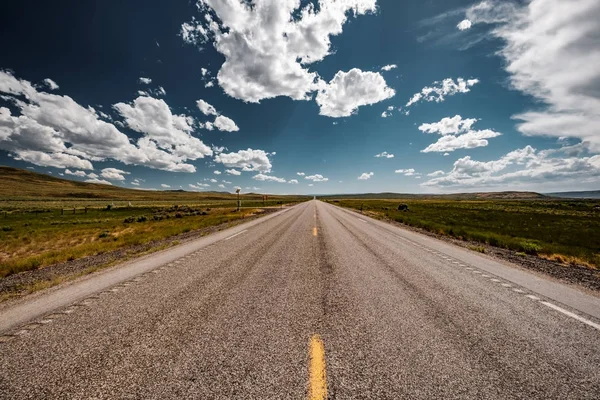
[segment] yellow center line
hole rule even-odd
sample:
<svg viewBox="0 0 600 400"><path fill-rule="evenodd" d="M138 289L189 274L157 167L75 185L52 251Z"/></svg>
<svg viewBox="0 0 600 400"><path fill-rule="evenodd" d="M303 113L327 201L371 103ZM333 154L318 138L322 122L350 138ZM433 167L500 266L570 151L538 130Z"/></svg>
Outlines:
<svg viewBox="0 0 600 400"><path fill-rule="evenodd" d="M317 227L313 227L313 236L317 236Z"/></svg>
<svg viewBox="0 0 600 400"><path fill-rule="evenodd" d="M310 346L310 356L309 379L309 393L308 400L327 400L327 385L326 374L325 351L323 342L319 335L316 334L311 337Z"/></svg>

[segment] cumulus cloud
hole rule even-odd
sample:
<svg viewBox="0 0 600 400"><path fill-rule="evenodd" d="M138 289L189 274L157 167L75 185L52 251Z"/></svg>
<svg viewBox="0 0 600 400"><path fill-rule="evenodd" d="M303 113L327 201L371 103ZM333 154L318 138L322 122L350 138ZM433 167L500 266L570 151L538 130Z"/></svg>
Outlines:
<svg viewBox="0 0 600 400"><path fill-rule="evenodd" d="M388 64L390 65L386 65L380 69L383 71L391 71L393 69L397 68L397 65L395 64Z"/></svg>
<svg viewBox="0 0 600 400"><path fill-rule="evenodd" d="M442 170L437 170L431 173L427 174L428 177L439 177L445 175L445 172Z"/></svg>
<svg viewBox="0 0 600 400"><path fill-rule="evenodd" d="M600 75L600 49L597 39L600 35L600 3L596 0L580 0L568 2L568 7L563 0L532 0L521 4L488 0L467 9L466 17L476 24L493 24L490 33L505 43L498 53L504 59L506 71L510 74L510 82L513 88L534 97L547 106L539 110L526 112L513 116L519 123L516 128L525 135L535 135L576 138L589 142L595 152L600 151Z"/></svg>
<svg viewBox="0 0 600 400"><path fill-rule="evenodd" d="M264 99L285 96L297 100L310 100L314 92L336 83L326 84L317 73L309 70L310 65L322 60L331 53L330 37L341 34L345 23L351 17L376 12L376 0L322 0L317 7L311 2L303 5L297 0L255 0L252 4L243 0L200 0L197 4L203 18L182 24L181 35L184 41L200 45L210 42L226 58L217 75L218 83L229 96L248 102L259 102ZM331 86L326 97L321 96L322 104L336 103L342 100L333 98L338 93ZM322 108L321 115L329 115L330 107Z"/></svg>
<svg viewBox="0 0 600 400"><path fill-rule="evenodd" d="M297 175L300 176L305 176L305 173L303 172L297 172Z"/></svg>
<svg viewBox="0 0 600 400"><path fill-rule="evenodd" d="M216 171L215 169L214 174L219 175L221 174L221 171L217 170Z"/></svg>
<svg viewBox="0 0 600 400"><path fill-rule="evenodd" d="M465 93L470 92L470 88L480 81L477 79L467 79L459 78L455 81L451 78L447 78L442 81L435 81L432 86L423 88L420 92L414 94L405 106L409 107L421 101L442 103L448 96L452 96L459 93Z"/></svg>
<svg viewBox="0 0 600 400"><path fill-rule="evenodd" d="M271 176L260 173L252 177L252 179L260 181L267 181L281 183L286 183L286 181L284 178L274 177L276 176Z"/></svg>
<svg viewBox="0 0 600 400"><path fill-rule="evenodd" d="M293 184L297 184L300 182L296 179L292 179L288 181L288 183Z"/></svg>
<svg viewBox="0 0 600 400"><path fill-rule="evenodd" d="M50 90L55 90L59 89L59 85L56 82L49 78L45 78L43 82Z"/></svg>
<svg viewBox="0 0 600 400"><path fill-rule="evenodd" d="M457 24L457 28L462 31L466 30L471 28L472 24L472 23L469 19L465 19L463 20Z"/></svg>
<svg viewBox="0 0 600 400"><path fill-rule="evenodd" d="M386 158L391 159L389 158L394 158L394 154L389 153L385 151L381 153L375 155L376 158Z"/></svg>
<svg viewBox="0 0 600 400"><path fill-rule="evenodd" d="M144 84L149 84L153 81L152 80L151 78L144 77L140 77L139 79L139 83Z"/></svg>
<svg viewBox="0 0 600 400"><path fill-rule="evenodd" d="M212 149L197 138L192 136L194 119L185 115L174 115L164 100L150 97L138 97L132 104L118 103L113 106L124 118L125 124L131 129L145 134L146 136L138 141L138 145L147 152L169 151L169 156L157 161L148 160L150 163L160 161L173 164L169 166L162 165L163 169L167 169L173 171L194 172L195 168L191 164L177 165L179 160L194 160L212 155Z"/></svg>
<svg viewBox="0 0 600 400"><path fill-rule="evenodd" d="M93 169L92 161L116 160L125 163L172 171L195 172L195 166L185 162L213 154L211 150L191 135L193 129L189 117L172 115L165 102L151 98L137 99L133 105L118 103L115 107L126 119L125 124L143 134L134 142L111 123L102 120L94 108L81 106L71 98L39 91L30 82L16 78L10 72L0 71L0 92L20 110L20 115L12 115L8 108L0 106L0 149L8 151L13 158L30 162L37 165L61 168Z"/></svg>
<svg viewBox="0 0 600 400"><path fill-rule="evenodd" d="M84 177L87 176L86 172L80 170L72 171L68 169L65 169L64 174L69 175L80 177Z"/></svg>
<svg viewBox="0 0 600 400"><path fill-rule="evenodd" d="M313 174L315 175L311 175L305 176L305 179L310 180L314 182L325 182L329 180L329 179L320 174Z"/></svg>
<svg viewBox="0 0 600 400"><path fill-rule="evenodd" d="M415 169L411 168L408 169L401 169L395 170L395 173L398 174L402 174L405 176L414 176L419 174L416 174Z"/></svg>
<svg viewBox="0 0 600 400"><path fill-rule="evenodd" d="M269 154L262 150L254 150L250 148L249 149L236 152L217 154L213 160L217 163L221 163L226 167L240 169L243 171L255 171L265 173L271 172L272 165L268 156Z"/></svg>
<svg viewBox="0 0 600 400"><path fill-rule="evenodd" d="M554 183L579 181L579 183L592 182L596 184L600 181L600 155L588 156L569 156L573 150L571 146L555 149L538 151L530 145L508 153L496 160L486 161L477 161L468 156L458 159L454 164L452 170L442 176L435 178L423 183L424 186L447 187L464 187L501 186L505 188L507 184L518 185L530 185L538 182L546 185Z"/></svg>
<svg viewBox="0 0 600 400"><path fill-rule="evenodd" d="M374 176L374 174L373 172L365 173L367 172L363 173L356 179L361 180L367 180Z"/></svg>
<svg viewBox="0 0 600 400"><path fill-rule="evenodd" d="M108 185L112 185L112 183L106 180L102 180L97 178L91 178L86 180L85 181L85 182L90 183L94 183Z"/></svg>
<svg viewBox="0 0 600 400"><path fill-rule="evenodd" d="M164 188L171 188L171 186L167 184L163 184L165 183L161 184L161 187Z"/></svg>
<svg viewBox="0 0 600 400"><path fill-rule="evenodd" d="M104 168L106 169L102 169L100 176L107 179L123 181L125 180L125 176L123 175L127 175L131 173L118 169L114 168Z"/></svg>
<svg viewBox="0 0 600 400"><path fill-rule="evenodd" d="M423 149L422 152L450 152L459 149L468 149L487 146L489 143L487 139L494 138L502 134L489 129L481 130L473 130L472 126L478 119L464 119L459 115L452 117L447 117L435 123L427 123L420 125L418 129L425 133L434 134L438 134L442 136L438 141Z"/></svg>
<svg viewBox="0 0 600 400"><path fill-rule="evenodd" d="M241 175L241 172L237 170L233 169L228 169L224 171L226 172L226 173L230 175L238 176Z"/></svg>
<svg viewBox="0 0 600 400"><path fill-rule="evenodd" d="M201 112L205 115L210 116L214 115L216 117L214 121L205 123L204 127L209 130L212 130L214 127L221 131L225 131L230 132L235 131L239 131L239 128L233 120L227 117L222 115L216 110L214 106L205 101L201 99L197 101L197 106Z"/></svg>
<svg viewBox="0 0 600 400"><path fill-rule="evenodd" d="M214 106L213 106L207 102L201 99L197 101L197 106L198 108L203 114L208 116L213 115L218 115L218 114Z"/></svg>
<svg viewBox="0 0 600 400"><path fill-rule="evenodd" d="M359 69L355 68L347 72L338 71L332 80L319 91L316 97L316 101L320 108L320 115L338 118L349 116L356 112L360 106L371 105L390 98L395 95L395 91L388 87L383 77L377 72L364 72Z"/></svg>

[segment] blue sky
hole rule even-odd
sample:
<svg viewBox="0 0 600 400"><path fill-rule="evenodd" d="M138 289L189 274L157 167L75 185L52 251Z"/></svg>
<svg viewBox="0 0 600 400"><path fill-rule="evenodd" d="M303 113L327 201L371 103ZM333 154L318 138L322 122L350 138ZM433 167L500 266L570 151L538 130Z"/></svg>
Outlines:
<svg viewBox="0 0 600 400"><path fill-rule="evenodd" d="M0 163L72 179L148 189L227 190L257 191L274 193L447 192L514 190L554 191L599 189L600 175L600 48L593 38L600 36L600 6L596 0L573 0L567 9L560 0L504 1L476 1L322 0L318 2L291 0L242 0L86 2L68 0L55 4L13 2L3 6L0 69Z"/></svg>

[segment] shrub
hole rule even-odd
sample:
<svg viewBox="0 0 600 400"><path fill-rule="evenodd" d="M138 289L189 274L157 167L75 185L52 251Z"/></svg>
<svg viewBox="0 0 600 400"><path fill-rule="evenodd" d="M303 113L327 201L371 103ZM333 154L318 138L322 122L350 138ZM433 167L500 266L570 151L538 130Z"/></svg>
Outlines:
<svg viewBox="0 0 600 400"><path fill-rule="evenodd" d="M178 213L175 214L175 218L183 218L183 215L182 214L178 212Z"/></svg>
<svg viewBox="0 0 600 400"><path fill-rule="evenodd" d="M521 249L520 250L528 254L536 255L541 249L542 249L540 245L531 241L522 241L520 244Z"/></svg>
<svg viewBox="0 0 600 400"><path fill-rule="evenodd" d="M109 236L111 234L107 231L103 231L103 232L99 234L99 238L105 238Z"/></svg>
<svg viewBox="0 0 600 400"><path fill-rule="evenodd" d="M149 219L144 215L137 217L137 222L145 222Z"/></svg>
<svg viewBox="0 0 600 400"><path fill-rule="evenodd" d="M124 219L124 223L132 223L136 221L134 220L136 220L134 216L130 216Z"/></svg>
<svg viewBox="0 0 600 400"><path fill-rule="evenodd" d="M14 229L10 226L2 226L1 230L4 232L12 231Z"/></svg>

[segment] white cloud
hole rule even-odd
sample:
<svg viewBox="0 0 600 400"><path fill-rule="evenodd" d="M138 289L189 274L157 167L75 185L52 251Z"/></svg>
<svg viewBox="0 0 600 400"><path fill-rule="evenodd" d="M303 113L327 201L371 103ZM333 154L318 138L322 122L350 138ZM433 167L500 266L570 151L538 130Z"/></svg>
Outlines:
<svg viewBox="0 0 600 400"><path fill-rule="evenodd" d="M578 145L578 149L568 146L558 149L538 151L530 146L512 151L498 159L484 162L474 160L469 156L458 159L454 164L453 169L443 176L435 178L423 183L424 186L444 187L448 186L467 187L499 186L506 188L507 183L516 186L537 183L547 186L552 184L577 182L581 183L592 182L596 185L600 182L600 155L582 157L580 152L589 150L589 145ZM575 149L578 155L571 155Z"/></svg>
<svg viewBox="0 0 600 400"><path fill-rule="evenodd" d="M205 85L206 88L210 88L214 86L214 81L208 81Z"/></svg>
<svg viewBox="0 0 600 400"><path fill-rule="evenodd" d="M305 176L305 173L303 172L297 172L297 175L300 176Z"/></svg>
<svg viewBox="0 0 600 400"><path fill-rule="evenodd" d="M139 186L141 182L137 179L134 179L134 180L130 182L131 184L135 186Z"/></svg>
<svg viewBox="0 0 600 400"><path fill-rule="evenodd" d="M478 119L463 119L459 114L451 118L447 117L435 123L428 123L420 125L418 129L425 133L434 134L438 134L442 136L438 141L423 149L422 152L450 152L459 149L468 149L487 146L489 143L487 139L494 138L502 134L489 129L481 130L472 130L473 125Z"/></svg>
<svg viewBox="0 0 600 400"><path fill-rule="evenodd" d="M218 114L214 106L213 106L207 102L201 99L197 101L197 106L201 112L205 115L209 116L210 115L218 115Z"/></svg>
<svg viewBox="0 0 600 400"><path fill-rule="evenodd" d="M397 65L395 64L388 64L390 65L386 65L380 69L383 71L391 71L393 69L397 68Z"/></svg>
<svg viewBox="0 0 600 400"><path fill-rule="evenodd" d="M111 185L113 184L108 181L95 178L92 178L85 180L85 182L90 183L94 183L107 185Z"/></svg>
<svg viewBox="0 0 600 400"><path fill-rule="evenodd" d="M219 182L215 179L213 178L209 180L211 183L215 183Z"/></svg>
<svg viewBox="0 0 600 400"><path fill-rule="evenodd" d="M510 82L513 88L533 97L547 106L535 111L529 111L513 116L520 121L516 128L525 135L535 135L576 138L589 142L595 152L600 151L600 75L600 49L597 39L600 35L600 3L596 0L580 0L567 2L560 0L532 0L521 4L487 0L468 9L466 15L474 24L483 23L494 24L490 34L505 42L499 53L504 58L506 71L510 74Z"/></svg>
<svg viewBox="0 0 600 400"><path fill-rule="evenodd" d="M161 101L166 114L156 113L161 110L138 107L139 103L159 102L152 98L137 102L133 107L126 104L120 103L115 106L121 113L125 112L132 128L144 134L134 143L111 123L102 120L92 107L83 107L69 97L39 91L27 81L18 79L6 71L0 71L0 92L20 110L21 115L13 116L8 108L0 106L0 149L8 151L12 157L40 165L61 168L94 169L91 162L112 159L128 164L141 165L162 170L194 172L196 167L184 161L196 159L213 153L200 142L190 135L192 128L187 121L189 117L171 115L167 105ZM170 118L173 126L150 126L153 130L143 131L142 122L162 122L165 116ZM154 128L169 130L168 134L174 134L170 140L164 140L162 132L156 132ZM140 115L149 110L150 115Z"/></svg>
<svg viewBox="0 0 600 400"><path fill-rule="evenodd" d="M217 185L219 186L217 187L222 188L224 189L226 186L222 184Z"/></svg>
<svg viewBox="0 0 600 400"><path fill-rule="evenodd" d="M206 68L202 67L201 70L202 77L203 76L210 75L210 71Z"/></svg>
<svg viewBox="0 0 600 400"><path fill-rule="evenodd" d="M235 131L239 131L239 128L233 120L227 117L222 115L216 110L214 106L205 101L201 99L197 101L197 105L200 111L204 114L208 116L214 115L216 117L214 121L205 123L204 127L209 130L213 130L213 127L221 131L225 131L230 132Z"/></svg>
<svg viewBox="0 0 600 400"><path fill-rule="evenodd" d="M223 183L228 184L232 184L232 182L231 181L223 180L222 181Z"/></svg>
<svg viewBox="0 0 600 400"><path fill-rule="evenodd" d="M238 0L203 0L197 3L204 16L201 20L193 20L182 25L181 35L185 42L201 44L210 40L225 59L217 75L219 84L229 96L249 102L258 102L263 99L284 96L297 100L308 100L321 82L317 73L307 70L310 64L323 60L330 52L330 36L339 35L348 17L362 15L376 10L376 0L365 0L321 1L318 8L311 2L300 9L300 2L296 0L259 0L252 4Z"/></svg>
<svg viewBox="0 0 600 400"><path fill-rule="evenodd" d="M85 171L80 170L72 171L68 169L65 169L64 174L69 175L77 176L80 177L84 177L87 175Z"/></svg>
<svg viewBox="0 0 600 400"><path fill-rule="evenodd" d="M226 173L230 175L233 175L237 176L241 175L241 172L234 169L228 169L224 171L226 172Z"/></svg>
<svg viewBox="0 0 600 400"><path fill-rule="evenodd" d="M162 160L148 160L149 164L155 164L160 169L166 169L171 171L194 172L196 168L190 164L181 164L183 160L194 160L213 155L212 150L199 139L192 136L194 119L184 115L174 115L164 100L150 97L138 97L132 104L118 103L113 106L125 119L125 123L130 129L146 134L144 138L138 140L138 145L145 150L147 155L166 153L169 156L162 155Z"/></svg>
<svg viewBox="0 0 600 400"><path fill-rule="evenodd" d="M409 169L401 169L395 170L395 173L399 174L403 174L405 176L413 176L418 175L415 173L415 169L411 168Z"/></svg>
<svg viewBox="0 0 600 400"><path fill-rule="evenodd" d="M218 115L214 121L214 125L218 130L223 131L231 132L235 131L239 131L239 128L232 119L222 115Z"/></svg>
<svg viewBox="0 0 600 400"><path fill-rule="evenodd" d="M266 152L262 150L254 150L250 148L248 149L230 153L221 153L216 155L214 159L215 163L222 163L225 167L241 169L243 171L254 171L266 173L271 171L272 165Z"/></svg>
<svg viewBox="0 0 600 400"><path fill-rule="evenodd" d="M419 126L418 129L423 132L428 133L438 133L442 135L455 134L466 131L470 130L472 126L478 119L464 119L459 115L457 115L453 117L448 117L442 118L439 122L433 123L425 123Z"/></svg>
<svg viewBox="0 0 600 400"><path fill-rule="evenodd" d="M383 111L381 115L382 118L386 118L393 115L392 114L392 113L388 111Z"/></svg>
<svg viewBox="0 0 600 400"><path fill-rule="evenodd" d="M437 170L431 173L427 174L428 177L439 177L445 175L445 172L442 170Z"/></svg>
<svg viewBox="0 0 600 400"><path fill-rule="evenodd" d="M395 91L388 87L383 77L377 72L364 72L359 69L355 68L347 72L338 71L332 80L327 84L323 84L316 97L316 101L320 108L320 115L338 118L349 116L357 112L358 107L377 103L395 96Z"/></svg>
<svg viewBox="0 0 600 400"><path fill-rule="evenodd" d="M433 86L429 87L425 87L419 92L413 95L406 105L407 108L421 101L433 102L434 101L438 103L444 101L447 96L452 96L458 93L465 93L470 92L470 88L480 81L477 79L470 79L466 80L462 78L458 78L456 82L451 78L447 78L440 82L439 81L433 82Z"/></svg>
<svg viewBox="0 0 600 400"><path fill-rule="evenodd" d="M311 183L312 184L308 184L309 187L313 187L315 185Z"/></svg>
<svg viewBox="0 0 600 400"><path fill-rule="evenodd" d="M217 170L216 171L215 169L214 174L219 175L221 174L221 171Z"/></svg>
<svg viewBox="0 0 600 400"><path fill-rule="evenodd" d="M300 182L296 179L292 179L288 181L288 183L293 184L297 184Z"/></svg>
<svg viewBox="0 0 600 400"><path fill-rule="evenodd" d="M204 190L205 190L204 187L202 187L198 185L192 184L188 184L189 188L190 188L197 191Z"/></svg>
<svg viewBox="0 0 600 400"><path fill-rule="evenodd" d="M144 84L149 84L153 81L152 80L151 78L144 77L140 77L139 79L139 83Z"/></svg>
<svg viewBox="0 0 600 400"><path fill-rule="evenodd" d="M305 176L305 179L310 180L311 180L314 182L325 182L329 180L329 179L320 174L315 174L313 175Z"/></svg>
<svg viewBox="0 0 600 400"><path fill-rule="evenodd" d="M56 82L49 78L45 78L43 82L50 90L55 90L59 89L59 85Z"/></svg>
<svg viewBox="0 0 600 400"><path fill-rule="evenodd" d="M470 29L472 25L472 23L469 19L465 19L463 20L457 24L457 28L462 31Z"/></svg>
<svg viewBox="0 0 600 400"><path fill-rule="evenodd" d="M282 183L286 183L286 181L284 178L274 177L276 176L271 176L260 173L252 177L252 179L260 181L268 181Z"/></svg>
<svg viewBox="0 0 600 400"><path fill-rule="evenodd" d="M125 176L123 175L127 175L131 173L118 169L114 168L104 168L106 169L102 169L100 176L107 179L123 181L125 180Z"/></svg>
<svg viewBox="0 0 600 400"><path fill-rule="evenodd" d="M167 184L163 184L165 183L161 184L161 187L164 188L171 188L171 186Z"/></svg>
<svg viewBox="0 0 600 400"><path fill-rule="evenodd" d="M394 154L389 153L385 151L384 152L377 154L373 157L382 158L386 158L391 159L389 158L394 158Z"/></svg>
<svg viewBox="0 0 600 400"><path fill-rule="evenodd" d="M367 172L363 173L356 179L361 180L367 180L374 176L374 174L373 172L365 173Z"/></svg>

